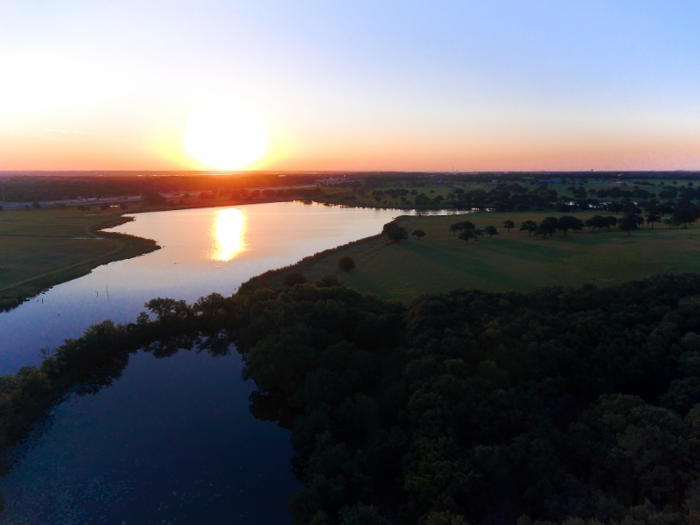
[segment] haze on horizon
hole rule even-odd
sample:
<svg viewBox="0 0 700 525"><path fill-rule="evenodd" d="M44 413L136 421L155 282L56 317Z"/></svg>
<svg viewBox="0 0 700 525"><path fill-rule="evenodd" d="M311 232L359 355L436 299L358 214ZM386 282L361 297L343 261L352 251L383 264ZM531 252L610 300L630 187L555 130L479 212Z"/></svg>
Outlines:
<svg viewBox="0 0 700 525"><path fill-rule="evenodd" d="M193 108L212 98L234 96L254 104L266 117L270 138L265 154L246 169L301 170L501 170L700 169L700 36L700 4L689 2L638 1L567 3L552 1L355 2L351 3L201 0L149 1L30 0L0 3L0 170L118 170L209 169L189 156L183 145L184 124Z"/></svg>

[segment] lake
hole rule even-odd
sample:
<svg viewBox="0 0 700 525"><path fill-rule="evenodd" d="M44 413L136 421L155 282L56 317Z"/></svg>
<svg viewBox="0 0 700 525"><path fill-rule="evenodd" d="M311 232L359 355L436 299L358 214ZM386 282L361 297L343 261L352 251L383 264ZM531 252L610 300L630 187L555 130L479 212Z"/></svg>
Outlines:
<svg viewBox="0 0 700 525"><path fill-rule="evenodd" d="M254 385L241 379L242 361L236 352L221 357L184 350L162 360L145 351L133 355L118 381L94 394L70 396L32 429L30 437L10 454L15 466L0 482L6 508L2 523L108 524L183 523L287 523L286 501L297 485L288 467L292 454L287 432L251 416L247 399ZM157 240L162 249L140 257L108 264L81 278L56 286L12 311L0 314L0 374L14 373L22 366L40 363L39 348L59 346L65 338L78 338L86 327L107 318L119 323L133 321L149 299L160 296L193 301L214 291L229 296L246 280L267 270L289 265L308 255L381 232L382 225L402 211L331 207L288 202L220 208L207 208L138 214L135 220L112 230Z"/></svg>

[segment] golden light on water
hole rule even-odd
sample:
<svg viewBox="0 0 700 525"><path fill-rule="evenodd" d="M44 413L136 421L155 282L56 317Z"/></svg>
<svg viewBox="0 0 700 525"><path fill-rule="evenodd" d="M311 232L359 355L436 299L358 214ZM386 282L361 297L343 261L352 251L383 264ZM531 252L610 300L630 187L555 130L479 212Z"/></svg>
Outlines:
<svg viewBox="0 0 700 525"><path fill-rule="evenodd" d="M245 249L245 245L243 236L245 231L245 216L240 210L234 209L226 209L218 211L212 230L212 236L215 244L209 256L210 259L220 261L229 261Z"/></svg>

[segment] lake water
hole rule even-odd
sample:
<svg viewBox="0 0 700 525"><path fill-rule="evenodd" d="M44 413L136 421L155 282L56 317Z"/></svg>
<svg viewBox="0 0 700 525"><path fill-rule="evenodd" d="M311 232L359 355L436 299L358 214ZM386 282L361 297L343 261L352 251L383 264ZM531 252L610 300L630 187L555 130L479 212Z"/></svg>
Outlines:
<svg viewBox="0 0 700 525"><path fill-rule="evenodd" d="M109 524L186 523L226 524L230 523L287 524L286 501L297 485L288 467L292 454L287 431L253 418L248 409L248 397L253 385L241 379L241 359L236 353L219 357L183 350L173 356L157 360L151 353L140 352L133 356L120 379L93 395L72 395L53 410L52 416L33 429L30 439L12 451L15 467L0 483L6 506L1 523ZM332 207L294 203L275 203L224 208L209 208L138 214L135 221L118 227L114 231L155 239L162 249L151 254L102 266L82 278L59 285L12 311L0 314L0 374L14 373L22 366L39 363L38 349L60 345L65 338L78 338L87 326L108 318L120 323L134 320L147 300L160 296L193 301L214 291L229 296L244 281L267 270L289 265L308 255L377 233L399 211Z"/></svg>

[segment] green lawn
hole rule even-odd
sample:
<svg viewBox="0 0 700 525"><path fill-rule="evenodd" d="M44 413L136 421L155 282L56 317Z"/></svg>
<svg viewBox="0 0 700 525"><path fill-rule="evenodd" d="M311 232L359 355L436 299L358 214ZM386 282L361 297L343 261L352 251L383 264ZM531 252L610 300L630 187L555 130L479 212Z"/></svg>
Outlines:
<svg viewBox="0 0 700 525"><path fill-rule="evenodd" d="M422 294L460 288L494 291L528 291L543 286L576 286L586 283L604 286L664 273L700 272L700 227L695 226L685 230L658 226L653 230L646 228L632 233L631 237L615 228L610 232L591 233L588 229L580 233L561 234L545 239L514 230L509 233L502 227L504 219L513 220L518 225L526 219L540 221L552 212L531 213L480 213L467 216L407 217L398 220L407 230L422 229L427 235L420 241L409 235L409 240L387 246L385 237L374 236L296 265L312 282L325 273L333 273L354 288L379 294L383 297L410 300ZM447 231L450 224L467 219L481 228L490 225L498 226L500 235L491 238L485 237L465 243ZM351 274L340 273L335 267L338 258L347 255L355 260L357 267ZM284 272L272 276L272 285L278 285ZM578 213L578 217L584 219L592 214Z"/></svg>
<svg viewBox="0 0 700 525"><path fill-rule="evenodd" d="M155 243L151 241L114 235L95 233L98 228L122 223L126 221L121 215L121 210L110 210L103 212L82 213L75 210L42 209L26 211L0 211L0 305L0 309L14 306L23 298L30 297L53 285L84 275L97 266L116 260L132 257L156 249Z"/></svg>

